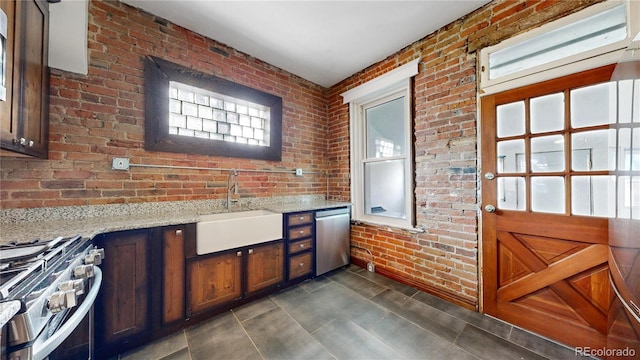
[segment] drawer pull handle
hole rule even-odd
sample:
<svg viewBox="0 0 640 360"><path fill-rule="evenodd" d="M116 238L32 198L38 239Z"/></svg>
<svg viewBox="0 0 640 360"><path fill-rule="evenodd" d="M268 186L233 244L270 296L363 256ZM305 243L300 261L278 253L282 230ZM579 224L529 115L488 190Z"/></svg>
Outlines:
<svg viewBox="0 0 640 360"><path fill-rule="evenodd" d="M304 244L300 244L299 246L300 248L304 248Z"/></svg>
<svg viewBox="0 0 640 360"><path fill-rule="evenodd" d="M299 265L299 267L302 267L300 268L304 267L304 263L301 262Z"/></svg>
<svg viewBox="0 0 640 360"><path fill-rule="evenodd" d="M299 233L300 234L304 234L304 230L300 230Z"/></svg>
<svg viewBox="0 0 640 360"><path fill-rule="evenodd" d="M303 221L304 219L304 218L302 215L300 218L299 216L299 221Z"/></svg>

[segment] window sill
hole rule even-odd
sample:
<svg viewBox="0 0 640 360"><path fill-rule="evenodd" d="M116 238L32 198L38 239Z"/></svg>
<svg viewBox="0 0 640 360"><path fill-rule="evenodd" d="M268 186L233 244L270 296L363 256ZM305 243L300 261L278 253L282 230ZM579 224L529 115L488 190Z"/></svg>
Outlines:
<svg viewBox="0 0 640 360"><path fill-rule="evenodd" d="M370 221L366 220L360 220L352 219L351 224L357 225L361 225L361 224L386 228L387 231L393 232L397 232L398 230L405 231L416 234L425 232L425 229L422 227L404 226L392 225L379 222Z"/></svg>

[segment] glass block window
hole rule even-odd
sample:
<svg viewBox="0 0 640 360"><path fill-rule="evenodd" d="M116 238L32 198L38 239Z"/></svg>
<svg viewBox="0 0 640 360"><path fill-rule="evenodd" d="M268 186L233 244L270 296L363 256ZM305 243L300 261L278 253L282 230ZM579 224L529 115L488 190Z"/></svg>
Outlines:
<svg viewBox="0 0 640 360"><path fill-rule="evenodd" d="M172 81L169 90L169 134L232 142L258 146L269 146L270 107L253 103L221 94Z"/></svg>

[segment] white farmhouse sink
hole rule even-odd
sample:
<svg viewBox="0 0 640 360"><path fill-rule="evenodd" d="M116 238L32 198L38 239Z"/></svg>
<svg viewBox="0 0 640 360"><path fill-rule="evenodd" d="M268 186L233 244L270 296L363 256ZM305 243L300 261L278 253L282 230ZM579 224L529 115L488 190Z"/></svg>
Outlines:
<svg viewBox="0 0 640 360"><path fill-rule="evenodd" d="M196 225L197 230L196 247L197 254L201 255L234 248L280 239L282 238L282 214L263 210L256 210L254 211L248 211L224 213L199 216L200 217Z"/></svg>

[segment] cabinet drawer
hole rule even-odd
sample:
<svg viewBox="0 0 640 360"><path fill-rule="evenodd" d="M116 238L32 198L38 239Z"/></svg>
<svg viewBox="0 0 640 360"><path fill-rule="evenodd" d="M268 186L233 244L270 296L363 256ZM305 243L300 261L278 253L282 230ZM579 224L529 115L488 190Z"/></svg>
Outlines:
<svg viewBox="0 0 640 360"><path fill-rule="evenodd" d="M302 227L292 228L289 229L289 235L288 240L293 240L311 236L312 232L312 227L311 225L307 225Z"/></svg>
<svg viewBox="0 0 640 360"><path fill-rule="evenodd" d="M293 226L305 224L313 222L312 221L312 214L310 211L309 213L305 213L295 214L288 215L288 224L289 226Z"/></svg>
<svg viewBox="0 0 640 360"><path fill-rule="evenodd" d="M311 249L312 245L312 239L305 239L307 240L298 241L289 245L289 254L293 254L299 252Z"/></svg>
<svg viewBox="0 0 640 360"><path fill-rule="evenodd" d="M312 270L312 255L310 252L299 255L291 257L289 261L289 279L293 279L310 273Z"/></svg>

